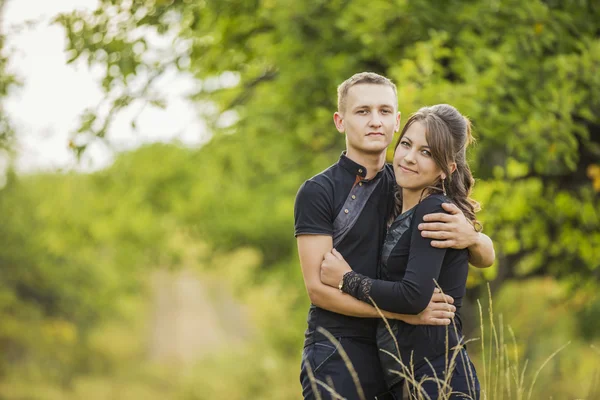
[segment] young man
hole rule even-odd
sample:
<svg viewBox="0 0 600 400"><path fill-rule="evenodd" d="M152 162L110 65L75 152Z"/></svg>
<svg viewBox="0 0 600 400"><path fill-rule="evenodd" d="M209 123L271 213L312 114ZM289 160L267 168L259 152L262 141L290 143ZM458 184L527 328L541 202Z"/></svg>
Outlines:
<svg viewBox="0 0 600 400"><path fill-rule="evenodd" d="M380 253L387 227L386 221L392 208L395 181L392 167L385 164L386 149L400 126L396 87L388 78L372 73L359 73L344 82L338 87L338 111L333 115L336 128L346 136L346 151L334 165L304 183L299 190L295 206L295 231L304 280L311 302L305 339L301 377L304 399L314 399L314 390L318 390L324 400L330 396L324 385L311 383L310 374L318 381L332 386L337 393L348 399L359 398L356 385L338 349L317 330L318 326L326 329L339 341L357 373L361 388L367 399L383 399L386 389L375 339L375 330L378 313L374 308L320 282L320 267L334 246L358 273L377 278ZM436 239L432 244L440 247L469 248L472 264L484 268L494 262L493 244L487 236L477 233L458 209L452 205L444 205L451 214L432 214L422 228L424 236ZM419 315L399 315L386 312L386 317L401 320L411 324L446 325L453 316L453 306L446 304L442 295L434 294L428 308Z"/></svg>

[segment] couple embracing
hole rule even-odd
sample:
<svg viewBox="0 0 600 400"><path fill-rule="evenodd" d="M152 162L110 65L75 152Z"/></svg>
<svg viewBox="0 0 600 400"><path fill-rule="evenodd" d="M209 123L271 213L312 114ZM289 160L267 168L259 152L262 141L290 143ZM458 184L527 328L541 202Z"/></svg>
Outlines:
<svg viewBox="0 0 600 400"><path fill-rule="evenodd" d="M447 398L479 398L479 385L476 372L463 345L461 307L465 293L469 262L477 267L488 267L495 258L492 241L482 233L475 215L479 204L469 197L474 180L466 160L466 149L472 139L469 120L450 105L442 104L422 108L410 116L400 135L391 165L385 162L386 150L400 126L396 85L388 79L375 73L365 72L353 76L338 86L338 110L334 115L335 127L346 136L346 149L337 163L305 182L298 191L295 206L295 231L303 277L311 301L305 338L300 379L304 398L389 399L402 399L405 386L413 396L436 399L444 392ZM352 368L346 367L345 356L349 358Z"/></svg>

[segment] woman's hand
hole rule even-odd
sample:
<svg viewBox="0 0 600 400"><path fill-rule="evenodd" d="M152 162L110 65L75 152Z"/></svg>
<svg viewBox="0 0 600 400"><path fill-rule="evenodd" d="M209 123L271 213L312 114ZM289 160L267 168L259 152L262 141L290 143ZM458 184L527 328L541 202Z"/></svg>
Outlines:
<svg viewBox="0 0 600 400"><path fill-rule="evenodd" d="M324 259L321 264L320 274L321 280L323 284L337 288L345 273L352 270L341 254L333 248L332 251L325 254Z"/></svg>

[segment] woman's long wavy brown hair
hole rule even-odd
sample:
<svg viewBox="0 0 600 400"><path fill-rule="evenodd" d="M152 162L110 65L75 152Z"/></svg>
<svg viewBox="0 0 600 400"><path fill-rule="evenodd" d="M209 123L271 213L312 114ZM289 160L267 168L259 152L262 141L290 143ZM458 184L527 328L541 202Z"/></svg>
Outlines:
<svg viewBox="0 0 600 400"><path fill-rule="evenodd" d="M402 138L410 126L417 121L425 125L426 137L434 162L439 166L446 176L445 185L446 195L461 210L477 231L481 231L482 226L474 214L480 210L480 204L470 197L474 181L470 168L466 160L466 149L474 140L471 131L471 122L455 108L447 104L439 104L428 107L423 107L410 116L401 133L394 150L396 150ZM402 195L401 188L396 187L394 210L390 219L390 224L402 211ZM442 179L439 177L432 185L424 189L423 195L436 192L443 193ZM448 166L456 162L456 168L453 173Z"/></svg>

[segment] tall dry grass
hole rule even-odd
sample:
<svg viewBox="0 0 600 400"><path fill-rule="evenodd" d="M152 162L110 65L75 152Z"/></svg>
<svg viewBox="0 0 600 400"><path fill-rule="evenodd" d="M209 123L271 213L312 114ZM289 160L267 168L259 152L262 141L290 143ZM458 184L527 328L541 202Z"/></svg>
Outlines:
<svg viewBox="0 0 600 400"><path fill-rule="evenodd" d="M488 299L487 318L484 320L482 303L478 300L480 337L461 341L458 345L451 348L448 346L449 329L453 329L458 338L456 324L446 325L446 350L445 354L446 368L443 376L415 376L413 362L405 365L400 356L400 350L388 320L372 300L389 333L395 341L396 355L384 349L379 350L395 359L399 368L390 372L396 374L404 379L404 398L412 400L448 400L458 398L477 400L475 371L462 371L469 381L469 393L460 393L453 390L450 383L457 364L457 357L464 357L465 352L461 351L467 343L478 341L481 345L481 369L477 375L480 385L479 399L484 400L534 400L534 388L540 373L570 342L566 343L551 354L540 364L531 377L526 374L530 363L526 360L521 364L516 335L510 326L504 326L502 313L495 319L491 290L488 283ZM322 328L317 328L338 350L353 378L357 391L357 399L367 400L361 387L355 369L340 343L329 332ZM335 399L345 399L336 392L330 379L326 382L316 379L307 363L308 374L317 400L322 399L316 387L322 387ZM595 384L591 385L589 398L600 398L600 368L595 375ZM425 382L434 382L438 389L438 399L433 399L422 389ZM599 355L600 350L592 346ZM506 331L510 334L507 341ZM462 362L463 367L469 363ZM425 361L431 366L430 361Z"/></svg>

